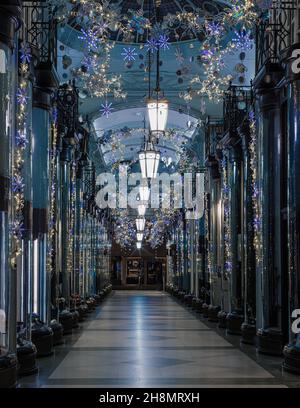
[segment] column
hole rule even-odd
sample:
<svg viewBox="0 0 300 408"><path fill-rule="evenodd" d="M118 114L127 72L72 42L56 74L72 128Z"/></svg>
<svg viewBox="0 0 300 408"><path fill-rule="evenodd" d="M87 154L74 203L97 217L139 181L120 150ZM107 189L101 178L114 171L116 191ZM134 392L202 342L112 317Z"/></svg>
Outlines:
<svg viewBox="0 0 300 408"><path fill-rule="evenodd" d="M61 194L60 205L60 241L61 263L60 267L61 275L61 294L64 299L67 307L69 306L70 296L70 279L71 279L68 262L69 245L70 219L70 178L71 176L70 165L72 158L72 152L71 148L65 140L63 140L62 150L60 154L60 190Z"/></svg>
<svg viewBox="0 0 300 408"><path fill-rule="evenodd" d="M74 247L75 254L74 263L74 289L77 294L81 293L80 286L81 274L82 264L81 266L82 257L81 253L82 249L81 239L82 235L82 213L83 199L82 195L83 193L82 178L83 174L82 167L81 163L79 162L77 170L76 181L76 197L75 216Z"/></svg>
<svg viewBox="0 0 300 408"><path fill-rule="evenodd" d="M281 244L283 238L281 234L282 217L281 212L281 183L282 179L281 170L282 153L281 148L281 96L280 89L275 88L278 73L273 73L274 84L269 89L265 86L259 88L256 83L257 99L258 155L259 167L258 171L261 212L261 220L255 221L261 224L261 243L262 249L261 260L257 272L257 303L256 308L257 312L258 344L258 352L281 356L285 336L282 325L281 314L284 307L284 297L282 279L286 271L281 263L282 249Z"/></svg>
<svg viewBox="0 0 300 408"><path fill-rule="evenodd" d="M223 142L226 153L226 173L227 181L226 186L227 208L224 208L224 215L226 228L224 230L224 239L225 267L226 275L228 278L228 284L229 312L226 318L226 327L229 334L241 335L241 327L244 320L243 311L241 258L241 201L242 197L241 190L241 157L242 159L240 139L235 129L230 129L223 139Z"/></svg>
<svg viewBox="0 0 300 408"><path fill-rule="evenodd" d="M15 114L16 92L16 81L17 69L16 50L17 46L15 33L19 27L21 16L21 2L16 2L13 6L0 4L0 120L0 232L0 343L1 355L0 360L0 387L14 387L16 380L16 359L14 354L16 350L16 307L15 303L16 295L16 261L13 255L10 263L10 239L9 225L11 213L11 197L10 186L11 180L12 144L14 139L16 118Z"/></svg>
<svg viewBox="0 0 300 408"><path fill-rule="evenodd" d="M238 130L240 136L242 141L242 150L243 154L242 169L243 186L242 195L242 231L241 235L242 263L242 276L243 284L242 288L243 292L244 321L242 328L242 342L248 344L254 344L254 341L256 333L255 316L256 312L256 281L255 258L254 238L253 229L254 224L253 215L253 197L256 193L253 187L250 160L250 149L255 146L250 146L251 140L249 120L246 120Z"/></svg>
<svg viewBox="0 0 300 408"><path fill-rule="evenodd" d="M241 159L241 154L239 146L230 147L229 154L230 170L229 174L230 206L230 219L231 241L231 260L232 264L231 281L231 306L232 310L239 309L242 307L242 294L241 290L242 286L241 265L240 258L240 242L239 242L241 230L241 165L240 167Z"/></svg>
<svg viewBox="0 0 300 408"><path fill-rule="evenodd" d="M289 263L288 268L288 316L284 316L289 320L289 345L285 346L284 351L284 358L283 368L294 373L300 374L300 334L296 332L299 330L299 324L296 324L296 318L299 318L299 312L294 311L300 308L300 259L299 255L300 241L300 192L299 188L300 172L300 74L298 66L298 58L300 47L300 42L287 50L284 56L284 61L286 64L286 78L288 83L287 106L287 167L288 193L287 197L288 213L288 259Z"/></svg>
<svg viewBox="0 0 300 408"><path fill-rule="evenodd" d="M47 244L48 222L49 198L49 152L50 130L50 111L51 107L50 100L50 94L46 91L35 87L34 91L33 114L33 138L34 142L33 147L33 247L34 245L33 258L34 269L33 278L33 311L38 314L42 321L47 322L48 318L48 298L49 292L47 270Z"/></svg>

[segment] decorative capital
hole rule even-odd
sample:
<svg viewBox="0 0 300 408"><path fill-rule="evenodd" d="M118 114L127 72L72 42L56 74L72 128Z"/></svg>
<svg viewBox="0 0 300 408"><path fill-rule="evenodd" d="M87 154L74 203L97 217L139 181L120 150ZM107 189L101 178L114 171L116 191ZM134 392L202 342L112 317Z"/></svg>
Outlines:
<svg viewBox="0 0 300 408"><path fill-rule="evenodd" d="M5 4L0 3L0 37L1 41L7 44L11 49L15 49L15 32L20 28L22 21L22 7L21 0L12 0L5 2Z"/></svg>

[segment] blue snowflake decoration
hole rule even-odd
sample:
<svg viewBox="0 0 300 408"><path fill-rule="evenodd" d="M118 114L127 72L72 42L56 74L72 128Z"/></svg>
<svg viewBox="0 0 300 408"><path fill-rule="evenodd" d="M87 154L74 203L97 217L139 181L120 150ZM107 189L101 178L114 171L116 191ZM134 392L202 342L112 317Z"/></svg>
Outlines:
<svg viewBox="0 0 300 408"><path fill-rule="evenodd" d="M108 28L108 23L102 19L101 21L97 23L94 27L94 31L96 35L97 34L101 36L105 34L107 32Z"/></svg>
<svg viewBox="0 0 300 408"><path fill-rule="evenodd" d="M107 118L112 114L112 110L115 108L112 108L112 103L108 103L107 101L103 104L101 104L102 109L100 109L101 114Z"/></svg>
<svg viewBox="0 0 300 408"><path fill-rule="evenodd" d="M138 54L136 53L136 49L131 47L126 47L128 48L123 48L123 53L120 54L123 56L123 61L135 61L136 57Z"/></svg>
<svg viewBox="0 0 300 408"><path fill-rule="evenodd" d="M16 137L16 143L17 147L22 148L24 149L28 143L28 140L26 136L25 132L18 131Z"/></svg>
<svg viewBox="0 0 300 408"><path fill-rule="evenodd" d="M13 178L12 185L12 189L14 193L22 193L24 189L24 182L23 178L19 175L15 175Z"/></svg>
<svg viewBox="0 0 300 408"><path fill-rule="evenodd" d="M58 119L58 110L57 108L53 108L52 113L52 119L55 124L57 123Z"/></svg>
<svg viewBox="0 0 300 408"><path fill-rule="evenodd" d="M251 110L249 114L249 119L252 121L256 120L255 119L255 114L253 110Z"/></svg>
<svg viewBox="0 0 300 408"><path fill-rule="evenodd" d="M235 38L232 40L236 47L237 48L244 51L247 50L251 50L253 47L253 42L254 44L253 37L253 36L250 30L247 30L243 29L240 31L234 31L235 35Z"/></svg>
<svg viewBox="0 0 300 408"><path fill-rule="evenodd" d="M150 38L150 40L149 38L145 44L145 47L147 51L148 52L155 53L153 52L158 50L158 44L156 39L154 38Z"/></svg>
<svg viewBox="0 0 300 408"><path fill-rule="evenodd" d="M165 34L161 34L163 35L160 35L157 41L157 45L162 49L165 51L168 49L169 49L169 36L168 38Z"/></svg>
<svg viewBox="0 0 300 408"><path fill-rule="evenodd" d="M23 105L27 104L27 100L30 98L26 95L26 89L20 88L19 88L16 97L17 95L17 100L19 104L23 104Z"/></svg>
<svg viewBox="0 0 300 408"><path fill-rule="evenodd" d="M210 36L220 36L222 34L223 30L223 28L220 23L212 22L206 24L206 30Z"/></svg>
<svg viewBox="0 0 300 408"><path fill-rule="evenodd" d="M20 59L22 63L26 63L29 64L32 58L31 51L31 50L28 44L27 43L23 43L20 49Z"/></svg>
<svg viewBox="0 0 300 408"><path fill-rule="evenodd" d="M211 49L205 49L201 51L201 57L203 62L209 62L213 56L214 55L214 51Z"/></svg>
<svg viewBox="0 0 300 408"><path fill-rule="evenodd" d="M96 32L91 29L86 30L82 29L81 28L82 36L78 36L79 39L84 40L87 44L89 50L96 49L99 47L100 40L98 37L97 32Z"/></svg>
<svg viewBox="0 0 300 408"><path fill-rule="evenodd" d="M260 217L259 219L259 216L256 215L253 221L253 226L255 231L259 231L261 227L261 223L262 224Z"/></svg>

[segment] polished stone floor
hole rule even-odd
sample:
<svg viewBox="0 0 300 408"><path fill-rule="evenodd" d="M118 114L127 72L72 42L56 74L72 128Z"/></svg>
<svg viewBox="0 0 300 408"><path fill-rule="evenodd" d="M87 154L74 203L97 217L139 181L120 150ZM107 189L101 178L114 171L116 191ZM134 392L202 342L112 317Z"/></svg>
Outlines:
<svg viewBox="0 0 300 408"><path fill-rule="evenodd" d="M40 374L20 379L20 387L287 387L300 387L300 377L284 373L281 369L281 358L268 357L256 355L254 347L248 346L241 349L238 336L226 336L225 331L217 329L180 304L169 295L156 291L117 291L112 293L98 309L70 336L65 336L65 344L56 348L53 356L38 360Z"/></svg>

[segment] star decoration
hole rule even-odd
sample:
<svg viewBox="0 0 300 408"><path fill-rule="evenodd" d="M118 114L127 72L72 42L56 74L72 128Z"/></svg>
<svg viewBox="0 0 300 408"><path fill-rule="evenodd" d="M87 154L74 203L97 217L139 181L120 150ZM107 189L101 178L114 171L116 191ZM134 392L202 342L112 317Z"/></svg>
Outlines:
<svg viewBox="0 0 300 408"><path fill-rule="evenodd" d="M158 46L157 42L155 38L151 38L149 39L148 39L145 45L145 47L147 51L148 52L154 53L153 52L158 50Z"/></svg>
<svg viewBox="0 0 300 408"><path fill-rule="evenodd" d="M112 103L108 103L107 101L103 104L101 104L102 109L100 109L101 114L107 118L112 114L112 110L115 108L112 108Z"/></svg>
<svg viewBox="0 0 300 408"><path fill-rule="evenodd" d="M124 61L133 61L135 60L137 55L139 55L136 53L136 49L131 47L127 47L129 48L123 48L123 53L120 54L124 57Z"/></svg>
<svg viewBox="0 0 300 408"><path fill-rule="evenodd" d="M22 88L19 88L17 94L17 100L19 104L22 104L24 105L28 102L26 101L30 98L26 95L26 89Z"/></svg>
<svg viewBox="0 0 300 408"><path fill-rule="evenodd" d="M22 176L18 175L15 175L13 178L12 185L12 189L14 193L21 192L23 192L24 186L25 186L23 180Z"/></svg>
<svg viewBox="0 0 300 408"><path fill-rule="evenodd" d="M81 28L82 36L79 36L78 38L85 41L89 50L96 49L99 47L100 40L98 36L96 31L92 29L88 29L87 31Z"/></svg>
<svg viewBox="0 0 300 408"><path fill-rule="evenodd" d="M20 59L22 63L30 63L32 57L31 52L31 50L28 44L27 43L23 43L20 49Z"/></svg>
<svg viewBox="0 0 300 408"><path fill-rule="evenodd" d="M232 40L236 47L237 48L244 51L247 50L251 50L253 47L253 43L254 43L251 31L249 29L248 31L243 28L241 31L234 31L235 35L235 38Z"/></svg>
<svg viewBox="0 0 300 408"><path fill-rule="evenodd" d="M159 47L165 51L168 49L169 49L169 37L168 37L164 34L163 34L159 36L157 43Z"/></svg>
<svg viewBox="0 0 300 408"><path fill-rule="evenodd" d="M176 48L175 53L175 57L178 63L181 64L184 62L184 57L182 51L181 52L180 48Z"/></svg>
<svg viewBox="0 0 300 408"><path fill-rule="evenodd" d="M94 29L94 33L101 36L105 34L107 32L108 28L108 23L103 20L100 21L100 22L95 25Z"/></svg>
<svg viewBox="0 0 300 408"><path fill-rule="evenodd" d="M221 35L223 31L223 28L220 23L213 22L209 22L207 23L206 23L205 27L208 34L208 35L213 36L217 36L217 37Z"/></svg>

